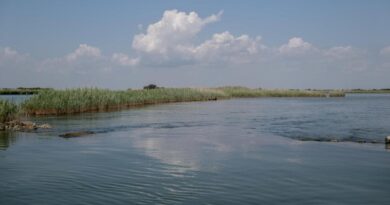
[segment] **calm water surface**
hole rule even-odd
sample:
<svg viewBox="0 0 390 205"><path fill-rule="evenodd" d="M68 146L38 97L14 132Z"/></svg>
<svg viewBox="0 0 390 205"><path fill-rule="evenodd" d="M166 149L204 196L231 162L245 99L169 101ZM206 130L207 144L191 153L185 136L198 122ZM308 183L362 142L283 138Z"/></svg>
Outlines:
<svg viewBox="0 0 390 205"><path fill-rule="evenodd" d="M390 154L383 142L384 137L390 134L390 95L350 95L345 98L273 98L228 100L224 101L168 104L118 112L85 114L76 116L35 118L37 122L48 122L54 126L53 130L33 133L0 133L0 204L189 204L390 204ZM94 130L97 134L80 138L66 139L60 138L57 134L79 130ZM330 142L300 141L302 140L339 139L347 142ZM356 139L363 139L369 143L355 143Z"/></svg>

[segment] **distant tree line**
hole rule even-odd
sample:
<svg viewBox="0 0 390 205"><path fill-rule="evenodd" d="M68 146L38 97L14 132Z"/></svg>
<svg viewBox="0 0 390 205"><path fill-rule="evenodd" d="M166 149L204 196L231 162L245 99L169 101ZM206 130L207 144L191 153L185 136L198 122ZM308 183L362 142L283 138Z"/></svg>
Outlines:
<svg viewBox="0 0 390 205"><path fill-rule="evenodd" d="M16 88L1 88L0 91L0 95L27 95L36 94L40 91L45 90L52 90L52 88L48 88L34 87L20 87Z"/></svg>

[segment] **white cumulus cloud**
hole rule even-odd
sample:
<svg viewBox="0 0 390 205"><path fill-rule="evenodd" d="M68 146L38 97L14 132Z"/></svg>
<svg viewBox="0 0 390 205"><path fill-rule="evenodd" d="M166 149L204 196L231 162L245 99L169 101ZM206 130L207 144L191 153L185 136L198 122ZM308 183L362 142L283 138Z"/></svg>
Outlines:
<svg viewBox="0 0 390 205"><path fill-rule="evenodd" d="M124 66L134 66L138 64L140 59L138 58L131 58L127 55L123 53L114 53L111 58L113 62L119 65Z"/></svg>
<svg viewBox="0 0 390 205"><path fill-rule="evenodd" d="M196 12L191 12L187 13L174 10L165 11L161 19L155 23L149 25L146 32L136 35L133 40L133 48L138 51L140 62L148 64L167 64L171 65L195 63L235 62L240 63L245 62L249 62L251 57L257 54L264 46L260 44L260 37L252 38L247 35L243 35L236 37L227 31L220 33L213 34L211 38L197 45L194 42L196 35L208 24L220 20L222 13L214 14L205 18L201 18Z"/></svg>
<svg viewBox="0 0 390 205"><path fill-rule="evenodd" d="M352 55L354 53L354 49L350 46L336 46L324 51L324 55L327 56L337 58L343 58L343 57Z"/></svg>
<svg viewBox="0 0 390 205"><path fill-rule="evenodd" d="M217 67L224 68L226 72L236 73L226 77L233 79L238 75L244 74L243 69L248 69L255 73L302 73L336 73L341 74L362 73L367 71L374 72L376 67L388 72L390 67L390 46L385 47L373 55L365 50L349 46L336 46L328 48L322 48L306 41L301 37L292 37L284 45L266 46L260 36L254 37L246 34L236 35L228 31L213 33L208 37L199 38L198 34L208 25L221 19L222 12L201 18L196 12L183 12L176 10L166 10L161 18L155 22L145 26L146 30L142 32L144 26L139 26L140 32L132 38L132 51L127 54L119 51L108 54L104 54L99 48L84 43L76 46L74 50L59 57L42 60L32 58L27 54L23 54L9 47L0 47L0 70L4 73L16 75L24 74L28 80L31 73L38 71L36 76L58 76L59 80L63 76L78 77L81 85L84 80L94 81L94 76L108 77L107 72L116 73L122 78L121 72L137 72L144 73L148 78L152 77L158 79L162 75L171 72L175 74L181 72L182 76L190 76L182 82L192 81L196 83L196 77L192 73L198 73L201 79L209 77L201 72L208 72L207 69ZM147 70L151 67L173 67L180 66L195 69L191 72L174 69L168 72L159 71L159 75L153 73L158 70ZM173 79L170 74L166 76L167 82L181 78ZM128 69L129 67L143 68L145 69ZM2 81L8 80L3 74ZM136 76L134 80L142 80ZM256 75L248 74L250 78Z"/></svg>
<svg viewBox="0 0 390 205"><path fill-rule="evenodd" d="M192 51L198 60L216 61L220 61L227 62L225 61L241 63L242 62L247 62L254 59L249 58L259 54L260 50L266 47L260 44L261 37L252 38L247 35L242 35L238 37L234 37L233 35L226 31L226 32L214 34L212 38L206 41L200 45L192 49Z"/></svg>
<svg viewBox="0 0 390 205"><path fill-rule="evenodd" d="M51 70L49 71L57 70L62 73L70 72L85 73L92 70L98 71L105 70L109 70L110 65L108 59L104 56L99 48L85 44L80 44L75 50L69 53L64 56L53 58L47 58L41 62L37 69L39 72Z"/></svg>
<svg viewBox="0 0 390 205"><path fill-rule="evenodd" d="M89 57L96 58L101 57L101 52L99 48L87 45L88 44L80 44L78 48L74 51L73 52L68 54L66 58L69 61L74 61L84 57Z"/></svg>
<svg viewBox="0 0 390 205"><path fill-rule="evenodd" d="M15 50L9 47L6 47L0 50L0 63L12 62L17 63L21 62L27 59L29 55L27 54L22 54Z"/></svg>
<svg viewBox="0 0 390 205"><path fill-rule="evenodd" d="M279 52L282 54L303 54L308 51L314 49L313 45L309 43L304 41L302 38L298 37L294 37L290 39L289 39L288 43L281 46L280 45Z"/></svg>
<svg viewBox="0 0 390 205"><path fill-rule="evenodd" d="M168 10L163 13L162 19L157 22L148 26L146 33L142 33L135 36L133 40L133 48L139 51L148 53L152 53L165 54L171 50L169 49L177 49L177 47L184 44L188 44L191 39L206 25L210 23L215 22L219 20L222 14L222 12L215 15L212 15L203 19L195 12L186 13L175 10Z"/></svg>

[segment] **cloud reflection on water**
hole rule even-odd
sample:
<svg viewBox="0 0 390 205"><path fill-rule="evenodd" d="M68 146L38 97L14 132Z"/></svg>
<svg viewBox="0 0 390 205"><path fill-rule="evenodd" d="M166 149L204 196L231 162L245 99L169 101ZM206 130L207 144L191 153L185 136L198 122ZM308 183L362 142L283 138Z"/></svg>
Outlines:
<svg viewBox="0 0 390 205"><path fill-rule="evenodd" d="M173 173L183 173L189 171L204 171L215 172L224 168L223 161L233 157L237 156L258 160L262 159L259 147L271 145L276 145L282 143L292 144L292 140L279 137L266 137L247 133L245 129L241 129L233 126L229 127L219 126L211 126L206 129L197 127L184 127L168 129L162 129L148 128L136 130L131 134L132 142L135 147L140 149L148 156L159 160L163 163L171 165Z"/></svg>

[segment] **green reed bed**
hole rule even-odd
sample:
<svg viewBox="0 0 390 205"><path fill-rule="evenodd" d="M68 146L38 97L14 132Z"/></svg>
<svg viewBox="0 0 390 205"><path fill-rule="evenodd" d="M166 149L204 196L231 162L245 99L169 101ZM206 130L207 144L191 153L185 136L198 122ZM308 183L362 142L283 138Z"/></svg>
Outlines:
<svg viewBox="0 0 390 205"><path fill-rule="evenodd" d="M105 111L154 104L174 102L204 101L221 99L245 97L336 97L344 96L344 93L335 91L319 91L297 90L273 90L253 89L242 87L223 87L219 88L202 89L188 88L166 88L120 91L92 88L84 88L61 90L44 90L40 92L21 104L22 111L27 114L36 115L44 115L53 114L55 115L99 111Z"/></svg>
<svg viewBox="0 0 390 205"><path fill-rule="evenodd" d="M199 101L205 101L215 99L227 98L228 96L218 90L206 89L176 88L170 88L147 90L116 91L93 88L80 88L78 89L56 90L51 90L43 91L27 100L21 105L24 112L28 114L38 115L45 114L66 114L86 112L97 111L105 111L115 109L161 103L176 102Z"/></svg>
<svg viewBox="0 0 390 205"><path fill-rule="evenodd" d="M346 93L350 93L365 94L386 94L390 93L390 88L385 88L383 89L359 89L345 90Z"/></svg>
<svg viewBox="0 0 390 205"><path fill-rule="evenodd" d="M345 93L341 91L333 90L309 90L287 89L269 89L271 90L263 89L252 89L244 87L234 86L236 87L221 87L216 89L222 91L232 97L238 98L241 97L344 97Z"/></svg>
<svg viewBox="0 0 390 205"><path fill-rule="evenodd" d="M18 106L15 104L7 100L1 100L0 98L0 123L4 123L12 120L15 119L16 116L18 112Z"/></svg>

